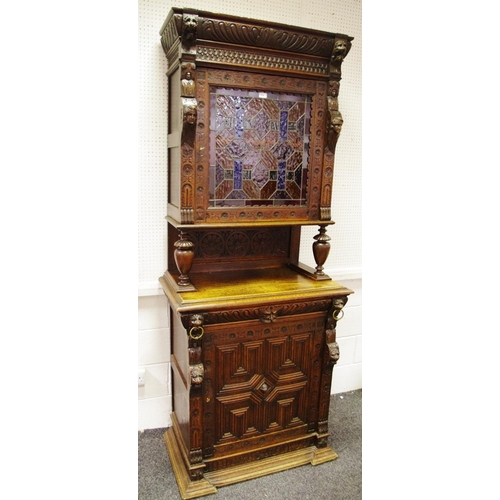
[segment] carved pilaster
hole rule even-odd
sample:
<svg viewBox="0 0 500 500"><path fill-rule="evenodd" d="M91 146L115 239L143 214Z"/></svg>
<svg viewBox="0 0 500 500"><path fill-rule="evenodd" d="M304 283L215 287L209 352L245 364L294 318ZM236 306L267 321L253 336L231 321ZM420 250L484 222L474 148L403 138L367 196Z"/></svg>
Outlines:
<svg viewBox="0 0 500 500"><path fill-rule="evenodd" d="M201 464L203 460L202 452L203 434L203 403L202 386L204 379L204 368L202 356L202 338L204 333L203 324L203 317L199 314L194 314L189 317L188 332L189 338L188 357L190 380L189 399L190 403L190 437L189 460L191 465ZM201 479L200 470L193 470L192 473L196 475L192 480Z"/></svg>
<svg viewBox="0 0 500 500"><path fill-rule="evenodd" d="M332 378L332 370L339 358L339 349L336 340L336 327L337 323L343 316L343 308L347 302L347 296L342 296L333 299L330 309L327 316L325 328L325 335L326 349L324 350L322 376L321 380L318 417L318 434L317 447L322 448L327 446L328 429L328 416Z"/></svg>
<svg viewBox="0 0 500 500"><path fill-rule="evenodd" d="M326 340L328 351L328 364L332 366L336 364L340 357L339 347L336 341L336 326L338 321L343 318L344 314L343 308L347 302L347 297L341 297L334 300L327 319L326 332Z"/></svg>
<svg viewBox="0 0 500 500"><path fill-rule="evenodd" d="M321 220L326 220L331 217L331 210L330 210L333 187L334 159L336 146L340 135L343 123L343 119L339 110L338 97L340 89L341 71L341 66L351 47L351 37L345 37L337 36L334 41L334 45L330 62L330 77L328 85L327 108L325 127L325 132L324 163L321 194L320 214Z"/></svg>

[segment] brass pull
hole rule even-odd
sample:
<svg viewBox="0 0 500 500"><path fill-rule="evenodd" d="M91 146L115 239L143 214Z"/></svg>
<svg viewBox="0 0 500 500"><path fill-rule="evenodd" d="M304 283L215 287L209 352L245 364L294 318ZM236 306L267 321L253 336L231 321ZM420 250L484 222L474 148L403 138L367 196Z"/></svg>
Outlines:
<svg viewBox="0 0 500 500"><path fill-rule="evenodd" d="M260 389L262 392L266 392L269 388L265 382L260 388Z"/></svg>
<svg viewBox="0 0 500 500"><path fill-rule="evenodd" d="M345 310L341 309L337 311L334 311L332 315L332 316L336 321L340 321L343 317L344 315L344 311Z"/></svg>
<svg viewBox="0 0 500 500"><path fill-rule="evenodd" d="M190 329L189 334L189 336L194 340L199 340L204 334L204 330L202 326L194 326ZM201 333L197 334L199 335L195 335L194 336L193 331L197 331L201 330Z"/></svg>

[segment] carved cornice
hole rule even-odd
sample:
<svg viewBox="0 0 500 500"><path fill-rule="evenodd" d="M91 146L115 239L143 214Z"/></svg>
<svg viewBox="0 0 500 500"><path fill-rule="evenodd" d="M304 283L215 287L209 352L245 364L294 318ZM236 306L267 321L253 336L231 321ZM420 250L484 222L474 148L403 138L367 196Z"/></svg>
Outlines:
<svg viewBox="0 0 500 500"><path fill-rule="evenodd" d="M330 35L311 32L305 33L296 28L276 25L272 26L264 25L255 20L239 21L209 18L203 13L200 17L199 30L199 38L209 40L241 45L294 52L329 57L333 49L333 40Z"/></svg>
<svg viewBox="0 0 500 500"><path fill-rule="evenodd" d="M249 47L272 51L285 52L308 55L323 59L338 67L350 49L352 37L346 35L307 29L281 24L243 18L187 9L173 8L160 31L164 51L168 55L169 49L181 39L186 46L186 15L196 21L196 29L191 34L196 38L189 41L189 48L196 46L199 41L214 42L221 45ZM305 71L324 74L323 61L316 67L302 60L294 60L290 57L291 63L278 62ZM254 61L246 60L242 57L243 52L238 52L233 49L231 58L247 65L260 65ZM277 62L272 61L264 61L270 65ZM339 44L343 44L342 48L339 53ZM208 60L205 52L203 60ZM221 63L230 61L216 60Z"/></svg>

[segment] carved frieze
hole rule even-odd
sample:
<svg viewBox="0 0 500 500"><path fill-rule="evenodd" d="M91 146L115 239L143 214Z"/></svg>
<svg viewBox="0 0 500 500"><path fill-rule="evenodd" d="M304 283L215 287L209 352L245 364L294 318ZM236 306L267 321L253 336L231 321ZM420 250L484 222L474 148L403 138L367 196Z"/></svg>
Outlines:
<svg viewBox="0 0 500 500"><path fill-rule="evenodd" d="M329 66L327 63L309 60L301 58L285 57L280 57L276 55L256 54L252 54L246 51L231 49L222 49L214 47L199 47L197 51L197 60L199 61L232 64L240 66L256 67L277 70L284 70L299 71L311 74L329 75Z"/></svg>
<svg viewBox="0 0 500 500"><path fill-rule="evenodd" d="M190 238L194 245L195 253L195 257L198 262L202 260L207 261L229 257L256 256L286 256L287 254L290 237L290 232L288 228L262 228L260 229L242 231L234 229L228 230L210 230L190 231Z"/></svg>
<svg viewBox="0 0 500 500"><path fill-rule="evenodd" d="M313 312L328 310L332 304L332 299L320 299L322 300L300 301L302 302L271 305L264 308L239 308L217 311L213 311L196 315L199 321L203 322L203 325L258 319L264 318L269 323L275 321L277 317L296 315ZM190 319L191 315L183 315L181 318L185 326L191 324Z"/></svg>

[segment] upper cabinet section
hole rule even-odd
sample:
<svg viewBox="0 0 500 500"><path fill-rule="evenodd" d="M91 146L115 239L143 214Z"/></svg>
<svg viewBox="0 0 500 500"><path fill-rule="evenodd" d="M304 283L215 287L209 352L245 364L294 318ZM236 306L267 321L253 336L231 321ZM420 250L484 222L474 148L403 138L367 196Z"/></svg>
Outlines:
<svg viewBox="0 0 500 500"><path fill-rule="evenodd" d="M346 35L324 32L185 9L173 8L160 31L162 46L169 61L169 134L168 138L169 162L169 216L180 224L207 224L290 223L330 221L335 148L343 122L338 103L342 62L350 50L352 38Z"/></svg>

